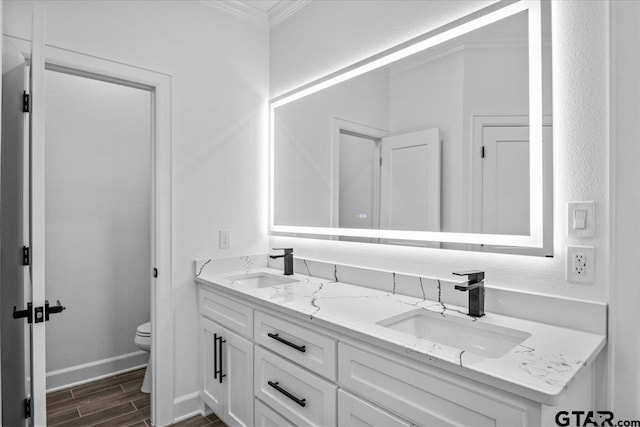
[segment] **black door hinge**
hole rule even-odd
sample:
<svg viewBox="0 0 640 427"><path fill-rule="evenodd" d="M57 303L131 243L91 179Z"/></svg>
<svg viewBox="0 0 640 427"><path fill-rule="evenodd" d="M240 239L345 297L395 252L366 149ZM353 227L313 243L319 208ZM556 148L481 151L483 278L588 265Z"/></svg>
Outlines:
<svg viewBox="0 0 640 427"><path fill-rule="evenodd" d="M29 112L30 112L30 95L25 91L23 91L22 102L22 111L26 113Z"/></svg>
<svg viewBox="0 0 640 427"><path fill-rule="evenodd" d="M485 146L482 146L481 151L481 157L484 158L485 158Z"/></svg>
<svg viewBox="0 0 640 427"><path fill-rule="evenodd" d="M30 418L31 416L31 399L27 398L25 399L24 400L24 417L26 418Z"/></svg>
<svg viewBox="0 0 640 427"><path fill-rule="evenodd" d="M30 248L27 246L23 246L22 251L22 264L23 266L27 266L30 265Z"/></svg>
<svg viewBox="0 0 640 427"><path fill-rule="evenodd" d="M153 277L156 278L158 277L158 270L159 269L155 268L153 270Z"/></svg>

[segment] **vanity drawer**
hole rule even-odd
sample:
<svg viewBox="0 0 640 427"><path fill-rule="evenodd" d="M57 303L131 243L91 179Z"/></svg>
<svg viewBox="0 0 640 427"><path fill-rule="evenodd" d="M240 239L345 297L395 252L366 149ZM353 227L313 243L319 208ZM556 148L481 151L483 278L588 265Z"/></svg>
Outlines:
<svg viewBox="0 0 640 427"><path fill-rule="evenodd" d="M255 347L254 392L257 397L298 426L331 426L336 424L336 397L337 387L313 374L260 347Z"/></svg>
<svg viewBox="0 0 640 427"><path fill-rule="evenodd" d="M376 406L340 389L338 392L338 426L343 427L410 427L413 425L392 415Z"/></svg>
<svg viewBox="0 0 640 427"><path fill-rule="evenodd" d="M339 343L339 384L389 410L402 414L415 423L426 426L445 426L508 427L529 425L528 407L524 402L489 392L484 385L442 373L428 374L397 362L342 343Z"/></svg>
<svg viewBox="0 0 640 427"><path fill-rule="evenodd" d="M256 310L254 317L254 342L259 344L286 358L333 381L336 381L336 373L337 343L334 339L284 320L261 312Z"/></svg>
<svg viewBox="0 0 640 427"><path fill-rule="evenodd" d="M250 340L253 338L253 309L243 304L214 292L209 291L201 286L199 296L200 314L214 321L220 325Z"/></svg>
<svg viewBox="0 0 640 427"><path fill-rule="evenodd" d="M291 423L271 408L260 401L259 399L255 398L254 401L254 413L255 427L297 427Z"/></svg>

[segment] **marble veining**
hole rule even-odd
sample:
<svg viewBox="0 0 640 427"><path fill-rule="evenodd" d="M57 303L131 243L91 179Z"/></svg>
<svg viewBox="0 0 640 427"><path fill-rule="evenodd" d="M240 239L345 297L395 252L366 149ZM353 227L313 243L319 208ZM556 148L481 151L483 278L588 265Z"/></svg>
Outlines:
<svg viewBox="0 0 640 427"><path fill-rule="evenodd" d="M306 269L308 275L311 276L311 273L306 259L303 259L303 262Z"/></svg>
<svg viewBox="0 0 640 427"><path fill-rule="evenodd" d="M563 385L567 379L566 377L571 375L573 369L572 366L584 364L584 362L577 360L566 361L564 354L555 354L541 355L533 348L521 344L515 352L521 355L523 358L520 368L532 376L540 379L551 385Z"/></svg>
<svg viewBox="0 0 640 427"><path fill-rule="evenodd" d="M515 385L529 390L536 400L549 404L557 403L560 394L583 366L594 359L605 343L604 336L490 313L479 319L468 316L464 308L443 302L443 284L441 280L424 278L411 279L419 288L417 298L396 293L398 275L391 273L392 282L387 291L340 282L340 266L334 264L326 267L321 278L297 273L291 276L296 282L264 288L252 288L224 278L249 273L263 272L282 275L282 270L263 267L264 262L251 256L241 259L236 271L216 272L204 267L216 263L211 260L201 267L195 281L256 303L287 311L291 315L301 315L312 321L320 321L339 331L356 332L374 344L404 353L413 358L438 365L448 364L477 378L478 374L492 380L487 383L507 389ZM416 309L429 311L445 318L452 316L456 322L509 328L524 332L529 338L504 355L496 358L484 357L476 353L451 347L382 326L378 322ZM316 268L316 264L305 260L300 267L309 273ZM427 284L433 286L433 292L427 292ZM430 301L428 294L437 297Z"/></svg>
<svg viewBox="0 0 640 427"><path fill-rule="evenodd" d="M212 260L212 258L210 258L204 262L198 269L197 274L196 272L196 277L199 277L202 273L204 269Z"/></svg>
<svg viewBox="0 0 640 427"><path fill-rule="evenodd" d="M422 293L423 300L426 300L426 296L423 283L422 277L418 277L420 284L420 286Z"/></svg>

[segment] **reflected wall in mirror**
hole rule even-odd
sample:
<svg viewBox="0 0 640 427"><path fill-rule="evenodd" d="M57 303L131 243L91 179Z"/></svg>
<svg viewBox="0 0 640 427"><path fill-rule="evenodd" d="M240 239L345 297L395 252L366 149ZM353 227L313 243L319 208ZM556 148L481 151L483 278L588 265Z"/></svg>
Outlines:
<svg viewBox="0 0 640 427"><path fill-rule="evenodd" d="M548 247L523 252L548 255L551 241L551 77L550 20L547 11L540 30L532 31L531 25L539 25L540 2L517 3L511 12L453 36L446 32L425 38L429 46L414 53L318 90L337 76L276 100L272 105L272 146L271 231L333 236L356 241L415 244L440 248L440 242L464 243L443 247L520 252L509 248L515 246L543 247L543 234ZM467 20L467 25L491 14Z"/></svg>

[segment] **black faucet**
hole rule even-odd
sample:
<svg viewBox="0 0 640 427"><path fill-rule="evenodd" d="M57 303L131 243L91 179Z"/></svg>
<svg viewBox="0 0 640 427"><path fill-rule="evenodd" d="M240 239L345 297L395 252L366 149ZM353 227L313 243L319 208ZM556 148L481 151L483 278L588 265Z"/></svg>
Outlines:
<svg viewBox="0 0 640 427"><path fill-rule="evenodd" d="M469 280L465 283L455 285L455 289L461 291L468 291L468 315L474 317L481 317L485 315L484 308L485 291L484 282L485 273L483 271L475 270L470 271L456 272L452 274L459 276L468 276Z"/></svg>
<svg viewBox="0 0 640 427"><path fill-rule="evenodd" d="M284 254L278 255L270 255L271 260L272 259L280 258L284 257L284 275L293 275L293 248L273 248L273 250L284 250Z"/></svg>

